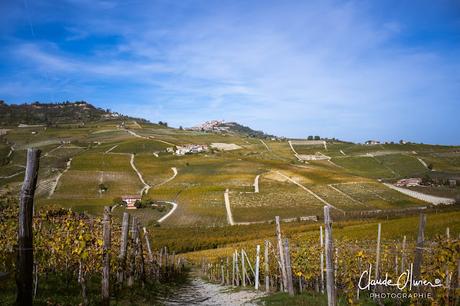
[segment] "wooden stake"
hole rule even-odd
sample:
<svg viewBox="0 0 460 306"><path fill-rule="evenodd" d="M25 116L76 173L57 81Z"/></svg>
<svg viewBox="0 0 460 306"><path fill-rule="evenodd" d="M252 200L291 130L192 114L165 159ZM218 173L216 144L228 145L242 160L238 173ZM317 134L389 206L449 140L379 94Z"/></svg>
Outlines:
<svg viewBox="0 0 460 306"><path fill-rule="evenodd" d="M380 256L380 251L381 233L381 223L379 223L378 226L377 244L376 251L376 256L375 273L375 279L377 280L379 276L379 272Z"/></svg>
<svg viewBox="0 0 460 306"><path fill-rule="evenodd" d="M235 283L235 253L233 253L232 262L232 286L233 286L237 285Z"/></svg>
<svg viewBox="0 0 460 306"><path fill-rule="evenodd" d="M324 293L324 245L323 232L323 228L324 227L320 226L320 246L321 250L320 263L320 268L321 288L321 292Z"/></svg>
<svg viewBox="0 0 460 306"><path fill-rule="evenodd" d="M406 263L406 236L404 235L402 244L401 265L401 273L402 273L406 272L404 271Z"/></svg>
<svg viewBox="0 0 460 306"><path fill-rule="evenodd" d="M101 291L102 299L102 305L110 305L110 282L109 284L110 278L110 259L111 237L111 227L110 209L109 205L104 207L103 224L103 262L102 285L102 293Z"/></svg>
<svg viewBox="0 0 460 306"><path fill-rule="evenodd" d="M420 216L419 226L415 254L414 258L413 275L415 281L416 281L420 280L421 264L422 264L423 256L424 237L424 233L426 221L426 215L422 213Z"/></svg>
<svg viewBox="0 0 460 306"><path fill-rule="evenodd" d="M265 274L265 291L268 292L269 292L270 286L269 265L269 241L265 240L264 245L264 256Z"/></svg>
<svg viewBox="0 0 460 306"><path fill-rule="evenodd" d="M260 245L257 245L256 248L256 255L255 272L255 290L258 290L259 288L259 271L260 257L259 259L260 253Z"/></svg>
<svg viewBox="0 0 460 306"><path fill-rule="evenodd" d="M286 237L284 240L285 255L285 259L286 267L285 265L286 271L287 283L288 291L289 295L293 296L294 294L293 282L292 275L291 261L290 254L289 245L289 241Z"/></svg>
<svg viewBox="0 0 460 306"><path fill-rule="evenodd" d="M236 285L239 286L240 284L240 276L238 260L238 252L239 251L235 250L235 260L236 276Z"/></svg>
<svg viewBox="0 0 460 306"><path fill-rule="evenodd" d="M224 269L223 262L221 259L221 284L223 285L225 284L225 280Z"/></svg>
<svg viewBox="0 0 460 306"><path fill-rule="evenodd" d="M278 247L279 257L279 261L281 265L280 270L281 268L281 273L283 288L286 293L287 287L287 279L285 263L285 259L283 249L281 233L280 224L280 220L279 215L275 217L276 228L276 232Z"/></svg>
<svg viewBox="0 0 460 306"><path fill-rule="evenodd" d="M241 249L241 256L242 272L242 286L245 287L246 285L246 273L244 257L244 251L245 250Z"/></svg>
<svg viewBox="0 0 460 306"><path fill-rule="evenodd" d="M328 301L328 306L336 306L336 298L335 285L334 274L333 253L332 230L332 222L330 218L329 206L324 206L324 212L325 234L325 244L326 266L326 282Z"/></svg>
<svg viewBox="0 0 460 306"><path fill-rule="evenodd" d="M131 249L130 253L129 272L127 283L128 288L129 287L133 286L134 282L134 278L136 266L136 248L135 244L137 233L137 225L136 227L137 222L137 218L133 216L132 220L131 231L131 241L130 245Z"/></svg>
<svg viewBox="0 0 460 306"><path fill-rule="evenodd" d="M27 149L27 161L24 181L20 192L19 215L18 238L18 253L16 267L17 271L16 276L17 292L16 301L17 305L32 305L33 299L33 233L32 228L34 204L34 197L36 186L39 166L39 162L41 151L36 149Z"/></svg>
<svg viewBox="0 0 460 306"><path fill-rule="evenodd" d="M122 286L126 270L126 256L128 239L129 221L129 215L126 211L124 214L123 212L122 226L121 235L120 248L120 252L118 257L119 263L119 269L117 273L117 283Z"/></svg>
<svg viewBox="0 0 460 306"><path fill-rule="evenodd" d="M146 278L145 275L145 265L143 247L142 240L140 236L140 224L138 220L137 227L137 233L136 242L137 246L138 254L140 258L140 276L142 287L145 285Z"/></svg>
<svg viewBox="0 0 460 306"><path fill-rule="evenodd" d="M147 227L143 227L144 236L146 244L149 257L149 261L152 262L154 261L153 256L149 239L148 238L148 232L146 228Z"/></svg>
<svg viewBox="0 0 460 306"><path fill-rule="evenodd" d="M231 284L229 282L229 258L227 255L226 260L226 285L227 285Z"/></svg>

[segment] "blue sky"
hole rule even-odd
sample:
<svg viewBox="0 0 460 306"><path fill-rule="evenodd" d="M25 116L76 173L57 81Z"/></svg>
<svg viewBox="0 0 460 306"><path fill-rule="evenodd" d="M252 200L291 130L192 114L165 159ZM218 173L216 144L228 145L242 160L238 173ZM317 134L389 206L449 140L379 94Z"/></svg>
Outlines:
<svg viewBox="0 0 460 306"><path fill-rule="evenodd" d="M12 1L0 1L0 9L3 13L0 22L0 98L10 103L41 101L85 100L98 106L155 121L166 121L171 125L188 127L212 118L234 121L278 135L293 137L318 135L356 141L371 139L394 140L404 139L427 143L460 144L460 3L456 1L208 1L188 0L172 1L34 0Z"/></svg>

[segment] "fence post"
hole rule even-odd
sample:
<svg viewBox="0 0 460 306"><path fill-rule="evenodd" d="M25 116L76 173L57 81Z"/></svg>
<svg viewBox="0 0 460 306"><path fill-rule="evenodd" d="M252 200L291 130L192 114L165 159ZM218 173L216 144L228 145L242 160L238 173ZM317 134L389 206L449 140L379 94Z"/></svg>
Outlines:
<svg viewBox="0 0 460 306"><path fill-rule="evenodd" d="M406 272L404 271L406 262L406 237L404 234L402 245L401 263L401 273L402 273Z"/></svg>
<svg viewBox="0 0 460 306"><path fill-rule="evenodd" d="M377 280L379 276L379 270L380 256L380 252L381 234L381 223L379 223L378 226L377 244L376 251L376 257L375 274L375 279ZM374 288L375 290L375 287Z"/></svg>
<svg viewBox="0 0 460 306"><path fill-rule="evenodd" d="M335 306L336 304L335 282L334 277L333 251L332 230L332 222L330 218L329 206L324 206L324 212L325 234L325 244L326 266L326 281L328 301L328 306Z"/></svg>
<svg viewBox="0 0 460 306"><path fill-rule="evenodd" d="M270 285L269 268L269 254L268 250L269 246L269 242L266 240L265 239L264 246L264 256L265 274L265 291L268 292L269 292Z"/></svg>
<svg viewBox="0 0 460 306"><path fill-rule="evenodd" d="M257 245L256 248L256 255L255 272L255 290L258 290L259 288L259 271L260 257L259 259L260 253L260 245Z"/></svg>
<svg viewBox="0 0 460 306"><path fill-rule="evenodd" d="M324 227L320 226L320 250L321 248L320 263L321 281L321 292L324 293L324 245L323 232L323 228Z"/></svg>
<svg viewBox="0 0 460 306"><path fill-rule="evenodd" d="M236 272L235 270L236 276L236 285L239 286L240 284L240 269L238 265L238 250L235 250L235 266Z"/></svg>
<svg viewBox="0 0 460 306"><path fill-rule="evenodd" d="M281 266L280 268L281 270L282 282L284 290L285 292L287 289L287 280L286 269L285 265L283 248L282 241L280 225L280 220L279 215L275 217L276 228L276 232L278 247L279 254L279 258Z"/></svg>
<svg viewBox="0 0 460 306"><path fill-rule="evenodd" d="M291 261L290 254L289 245L289 241L286 237L284 240L285 254L285 261L286 265L285 267L286 271L287 283L287 287L289 294L289 295L293 296L294 294L293 282L292 275Z"/></svg>
<svg viewBox="0 0 460 306"><path fill-rule="evenodd" d="M233 253L232 262L232 286L235 286L235 253Z"/></svg>
<svg viewBox="0 0 460 306"><path fill-rule="evenodd" d="M41 151L36 149L27 149L27 161L24 181L20 193L19 214L18 237L18 251L16 268L17 272L16 280L17 290L16 303L19 305L32 305L33 299L33 233L32 226L34 206L33 202L36 187L39 165L39 160Z"/></svg>
<svg viewBox="0 0 460 306"><path fill-rule="evenodd" d="M226 260L226 285L230 285L229 276L229 258L227 255Z"/></svg>
<svg viewBox="0 0 460 306"><path fill-rule="evenodd" d="M225 283L225 276L224 269L223 260L221 260L221 285L224 285Z"/></svg>
<svg viewBox="0 0 460 306"><path fill-rule="evenodd" d="M420 273L423 256L424 234L425 227L426 221L426 215L422 213L421 215L420 213L420 219L418 232L417 241L414 259L413 274L414 280L417 281L420 279Z"/></svg>
<svg viewBox="0 0 460 306"><path fill-rule="evenodd" d="M136 238L137 226L136 227L137 222L137 218L133 216L132 220L131 231L131 240L130 247L131 245L130 258L130 266L128 279L127 283L128 287L131 287L134 283L134 277L136 266L136 251L137 253L135 242L136 242Z"/></svg>
<svg viewBox="0 0 460 306"><path fill-rule="evenodd" d="M103 224L103 262L102 285L102 305L110 305L110 286L109 282L110 276L110 254L111 242L110 209L109 205L104 207Z"/></svg>
<svg viewBox="0 0 460 306"><path fill-rule="evenodd" d="M140 231L140 224L138 220L137 227L137 237L136 241L138 253L140 256L140 277L142 285L143 287L144 285L146 280L145 273L145 265L143 248L141 236Z"/></svg>
<svg viewBox="0 0 460 306"><path fill-rule="evenodd" d="M244 257L244 251L245 250L241 249L241 255L242 271L242 286L245 287L246 285L246 273Z"/></svg>
<svg viewBox="0 0 460 306"><path fill-rule="evenodd" d="M124 277L126 269L126 255L128 239L129 221L129 215L126 211L123 214L122 224L122 228L120 246L120 253L118 257L119 261L119 269L117 275L117 281L119 285L123 284Z"/></svg>

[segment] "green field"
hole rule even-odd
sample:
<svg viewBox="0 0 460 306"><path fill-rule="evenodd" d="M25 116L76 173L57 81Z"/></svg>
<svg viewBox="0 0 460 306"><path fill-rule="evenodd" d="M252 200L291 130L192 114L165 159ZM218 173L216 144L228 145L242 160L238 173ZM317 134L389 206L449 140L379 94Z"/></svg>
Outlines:
<svg viewBox="0 0 460 306"><path fill-rule="evenodd" d="M314 154L318 152L331 157L331 161L314 161L303 163L297 160L287 140L260 139L236 134L221 134L173 129L142 122L109 120L97 122L88 122L84 125L61 125L57 127L13 128L2 139L0 153L6 158L12 144L16 149L0 168L0 185L4 190L18 188L23 176L21 172L25 163L25 148L33 146L43 150L40 163L38 205L54 204L100 215L102 205L111 205L114 198L124 195L139 194L145 186L129 162L133 153L133 163L149 188L142 198L176 202L179 208L161 225L165 227L180 226L220 226L228 224L224 198L225 189L229 189L230 207L235 222L257 222L271 220L276 214L284 218L297 218L303 216L321 216L323 203L318 197L336 207L340 213L380 210L389 210L430 205L399 193L384 186L375 180L381 178L394 180L405 177L422 176L428 171L418 158L433 165L435 169L458 172L458 147L437 146L410 144L403 145L395 144L369 146L336 141L327 143L327 149L320 145L293 145L298 154ZM209 145L216 142L240 145L241 149L230 151L209 150L205 153L177 156L167 152L166 148L176 145L193 144ZM146 212L144 222L155 222L161 215ZM308 191L278 175L278 171L306 188ZM259 193L254 193L254 179L259 174ZM455 197L459 191L451 191L442 193ZM49 194L59 177L54 194ZM65 171L68 160L72 159L69 170ZM101 191L101 184L106 190ZM437 190L430 190L431 195Z"/></svg>

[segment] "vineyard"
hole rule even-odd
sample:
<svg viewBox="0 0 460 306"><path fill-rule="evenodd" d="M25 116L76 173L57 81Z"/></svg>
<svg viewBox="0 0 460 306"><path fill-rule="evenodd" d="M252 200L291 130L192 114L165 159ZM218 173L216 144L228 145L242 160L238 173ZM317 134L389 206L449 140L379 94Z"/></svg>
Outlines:
<svg viewBox="0 0 460 306"><path fill-rule="evenodd" d="M390 302L396 297L405 302L412 303L419 301L421 293L428 304L454 305L458 304L459 290L460 240L447 229L444 235L436 235L430 240L425 239L425 229L426 215L421 215L416 241L404 236L400 239L381 239L381 223L375 229L375 237L353 239L345 237L333 239L332 226L329 234L324 233L322 225L318 230L317 236L309 239L283 239L278 216L276 220L277 238L265 240L260 244L251 246L247 244L231 249L216 250L211 257L204 256L203 252L191 253L188 258L200 263L202 276L211 281L232 286L251 287L268 292L284 291L290 294L308 292L327 293L329 302L339 296L342 304L359 304L372 301L378 293L378 300ZM394 280L399 283L398 287L372 283L376 279ZM424 280L431 283L422 285L418 280Z"/></svg>
<svg viewBox="0 0 460 306"><path fill-rule="evenodd" d="M108 305L111 299L148 299L159 293L165 284L180 281L185 271L183 259L173 253L168 253L168 249L157 246L152 246L147 229L141 225L137 217L132 217L124 212L121 225L112 220L109 207L104 208L103 217L95 217L61 208L42 208L34 211L33 202L40 151L29 150L25 181L21 193L20 206L13 195L2 196L0 204L0 270L7 272L2 275L0 299L2 304L14 304L15 298L18 305L32 305L32 298L36 304L99 304ZM14 290L12 277L16 278L17 290ZM78 290L79 296L74 294Z"/></svg>

